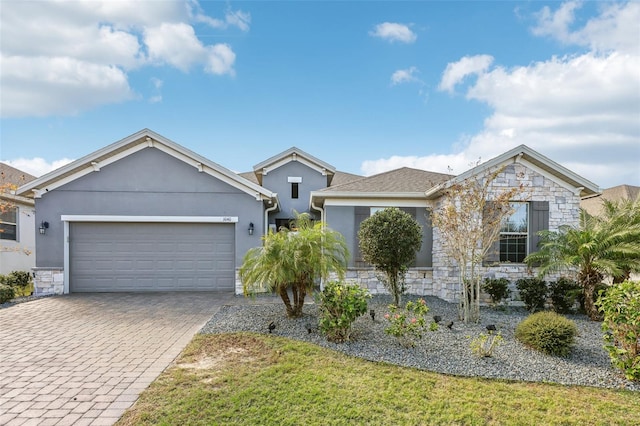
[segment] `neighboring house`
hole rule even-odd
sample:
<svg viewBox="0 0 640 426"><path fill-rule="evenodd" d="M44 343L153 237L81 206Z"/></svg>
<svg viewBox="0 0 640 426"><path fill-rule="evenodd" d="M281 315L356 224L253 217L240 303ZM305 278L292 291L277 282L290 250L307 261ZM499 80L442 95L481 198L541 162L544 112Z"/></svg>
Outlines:
<svg viewBox="0 0 640 426"><path fill-rule="evenodd" d="M347 278L359 282L374 292L383 291L370 267L362 261L358 248L357 231L361 222L379 209L392 206L399 207L413 216L424 228L423 243L408 277L409 291L418 294L432 294L452 301L456 295L456 272L442 251L437 230L431 228L429 210L437 205L442 184L450 180L485 172L487 168L506 167L495 183L497 187L523 182L531 189L517 212L527 220L527 232L519 236L525 247L509 263L501 263L500 256L485 273L510 276L527 272L520 259L535 247L535 231L542 228L555 229L562 223L577 223L580 197L598 193L597 186L525 146L518 147L457 177L408 168L404 168L367 177L340 172L331 165L294 147L255 165L253 172L237 174L149 130L145 129L20 187L19 195L35 197L37 222L50 222L46 234L37 236L36 288L38 293L61 292L216 290L243 293L237 271L247 250L260 244L262 234L288 224L297 212L307 212L344 236L352 254Z"/></svg>
<svg viewBox="0 0 640 426"><path fill-rule="evenodd" d="M582 199L580 205L583 209L593 216L598 216L602 214L603 210L603 201L605 200L613 202L630 201L637 200L640 196L640 187L624 184L602 190L602 193Z"/></svg>
<svg viewBox="0 0 640 426"><path fill-rule="evenodd" d="M35 222L34 199L15 195L14 189L37 178L3 163L0 163L0 274L4 275L14 271L30 271L36 265L35 256L35 235L36 229Z"/></svg>

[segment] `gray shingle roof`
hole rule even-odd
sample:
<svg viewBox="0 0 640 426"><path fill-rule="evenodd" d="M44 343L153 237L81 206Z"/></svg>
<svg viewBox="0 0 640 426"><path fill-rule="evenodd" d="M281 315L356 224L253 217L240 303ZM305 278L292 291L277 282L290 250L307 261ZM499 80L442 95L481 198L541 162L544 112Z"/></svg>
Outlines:
<svg viewBox="0 0 640 426"><path fill-rule="evenodd" d="M334 191L341 192L400 192L404 193L411 192L424 192L429 189L454 177L453 175L439 173L405 167L366 177L339 185L333 185L329 188L323 189L322 193L330 193Z"/></svg>
<svg viewBox="0 0 640 426"><path fill-rule="evenodd" d="M9 165L4 163L0 163L0 184L9 183L15 185L20 186L36 179L36 177L13 167Z"/></svg>

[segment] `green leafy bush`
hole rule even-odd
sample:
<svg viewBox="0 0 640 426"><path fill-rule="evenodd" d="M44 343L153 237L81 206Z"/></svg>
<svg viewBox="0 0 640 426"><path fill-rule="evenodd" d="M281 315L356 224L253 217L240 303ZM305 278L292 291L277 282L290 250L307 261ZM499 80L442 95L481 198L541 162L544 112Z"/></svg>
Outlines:
<svg viewBox="0 0 640 426"><path fill-rule="evenodd" d="M623 371L628 380L640 381L640 281L627 281L611 286L607 291L602 293L596 303L599 309L604 315L604 321L602 327L604 332L605 348L610 356L613 366Z"/></svg>
<svg viewBox="0 0 640 426"><path fill-rule="evenodd" d="M3 283L10 286L14 288L14 297L24 296L28 296L32 293L33 289L32 282L32 278L30 273L25 271L11 271L8 275L4 276L0 279L0 283Z"/></svg>
<svg viewBox="0 0 640 426"><path fill-rule="evenodd" d="M574 312L574 306L577 300L577 295L581 288L576 282L565 277L561 277L557 281L549 283L549 296L551 300L553 310L558 313L565 314Z"/></svg>
<svg viewBox="0 0 640 426"><path fill-rule="evenodd" d="M577 328L574 322L554 312L539 312L529 316L519 323L515 331L516 338L524 344L549 355L564 356L568 355L575 340L577 332Z"/></svg>
<svg viewBox="0 0 640 426"><path fill-rule="evenodd" d="M509 283L509 280L505 278L485 278L484 282L482 286L482 291L490 295L492 304L496 305L498 304L508 297L509 297L510 291L508 287Z"/></svg>
<svg viewBox="0 0 640 426"><path fill-rule="evenodd" d="M319 323L319 328L329 341L339 342L349 341L352 323L367 311L367 300L370 296L367 290L355 284L348 284L338 281L330 281L318 296L320 316Z"/></svg>
<svg viewBox="0 0 640 426"><path fill-rule="evenodd" d="M524 302L526 309L531 312L535 312L543 310L545 305L548 289L545 281L540 278L535 277L533 278L524 278L517 280L516 285L520 295L521 300Z"/></svg>
<svg viewBox="0 0 640 426"><path fill-rule="evenodd" d="M15 292L13 287L4 284L0 284L0 304L5 303L11 300L15 297Z"/></svg>
<svg viewBox="0 0 640 426"><path fill-rule="evenodd" d="M423 298L415 302L408 302L405 309L401 309L394 305L389 306L390 313L385 314L384 318L389 321L390 325L385 330L386 333L397 338L400 343L406 347L411 347L415 346L415 340L422 338L423 333L427 328L426 314L430 311ZM434 326L429 326L430 330L435 330Z"/></svg>

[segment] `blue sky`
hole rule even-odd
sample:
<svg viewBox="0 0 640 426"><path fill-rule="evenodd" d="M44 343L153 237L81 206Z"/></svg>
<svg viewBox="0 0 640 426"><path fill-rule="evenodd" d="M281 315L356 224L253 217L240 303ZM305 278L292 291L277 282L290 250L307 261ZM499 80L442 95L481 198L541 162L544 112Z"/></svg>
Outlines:
<svg viewBox="0 0 640 426"><path fill-rule="evenodd" d="M294 145L346 172L368 175L403 166L460 174L478 159L486 160L523 143L605 188L623 183L640 185L640 25L640 2L434 2L281 2L145 1L137 2L65 1L61 2L2 0L0 4L0 160L38 175L147 127L230 169L243 171Z"/></svg>

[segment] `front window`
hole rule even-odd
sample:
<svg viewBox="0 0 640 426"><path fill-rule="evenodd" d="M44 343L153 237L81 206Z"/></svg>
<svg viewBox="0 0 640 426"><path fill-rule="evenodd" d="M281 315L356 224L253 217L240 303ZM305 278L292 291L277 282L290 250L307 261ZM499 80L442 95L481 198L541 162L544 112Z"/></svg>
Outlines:
<svg viewBox="0 0 640 426"><path fill-rule="evenodd" d="M5 240L10 240L17 241L17 207L10 207L0 206L0 239Z"/></svg>
<svg viewBox="0 0 640 426"><path fill-rule="evenodd" d="M291 198L294 199L298 199L299 197L299 183L295 182L293 183L291 183Z"/></svg>
<svg viewBox="0 0 640 426"><path fill-rule="evenodd" d="M500 262L522 263L527 255L528 239L528 203L524 202L512 202L511 207L515 210L512 214L502 220L500 235Z"/></svg>

